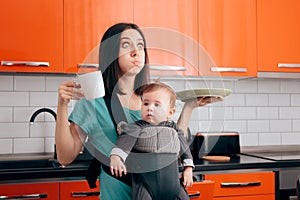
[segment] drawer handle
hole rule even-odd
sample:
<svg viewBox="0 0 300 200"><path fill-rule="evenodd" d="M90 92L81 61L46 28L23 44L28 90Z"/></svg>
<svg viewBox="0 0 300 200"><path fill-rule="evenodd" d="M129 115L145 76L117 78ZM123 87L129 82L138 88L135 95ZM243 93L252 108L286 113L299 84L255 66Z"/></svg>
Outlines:
<svg viewBox="0 0 300 200"><path fill-rule="evenodd" d="M46 194L31 194L27 195L13 196L0 196L0 199L39 199L46 198L49 196Z"/></svg>
<svg viewBox="0 0 300 200"><path fill-rule="evenodd" d="M80 68L98 68L99 66L99 64L87 63L88 64L80 63L82 64L78 64L77 67Z"/></svg>
<svg viewBox="0 0 300 200"><path fill-rule="evenodd" d="M251 182L235 183L221 183L221 187L223 188L234 187L245 187L256 186L260 186L261 184L261 182L257 181L259 182Z"/></svg>
<svg viewBox="0 0 300 200"><path fill-rule="evenodd" d="M42 67L48 67L50 66L49 62L41 62L25 61L1 61L1 65L4 66L25 66L23 65L27 66Z"/></svg>
<svg viewBox="0 0 300 200"><path fill-rule="evenodd" d="M200 192L194 192L196 193L188 194L188 195L190 199L197 198L201 197L200 196Z"/></svg>
<svg viewBox="0 0 300 200"><path fill-rule="evenodd" d="M211 71L214 72L247 72L247 68L234 68L218 67L211 67Z"/></svg>
<svg viewBox="0 0 300 200"><path fill-rule="evenodd" d="M84 197L95 196L99 196L100 194L100 192L72 192L72 197Z"/></svg>
<svg viewBox="0 0 300 200"><path fill-rule="evenodd" d="M291 63L279 63L278 66L280 68L300 68L300 64L294 63L295 64Z"/></svg>

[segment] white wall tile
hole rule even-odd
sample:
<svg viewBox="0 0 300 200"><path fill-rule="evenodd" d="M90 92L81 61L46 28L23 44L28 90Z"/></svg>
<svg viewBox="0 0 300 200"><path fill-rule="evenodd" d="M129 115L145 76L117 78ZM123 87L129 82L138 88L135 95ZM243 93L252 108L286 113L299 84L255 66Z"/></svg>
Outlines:
<svg viewBox="0 0 300 200"><path fill-rule="evenodd" d="M259 145L267 146L268 145L280 145L281 143L281 134L279 133L259 133Z"/></svg>
<svg viewBox="0 0 300 200"><path fill-rule="evenodd" d="M270 131L269 120L249 120L247 124L248 124L248 127L247 132L268 132Z"/></svg>
<svg viewBox="0 0 300 200"><path fill-rule="evenodd" d="M290 120L270 120L270 131L273 132L291 132L292 128L292 121Z"/></svg>
<svg viewBox="0 0 300 200"><path fill-rule="evenodd" d="M280 107L279 110L279 115L280 119L300 119L300 107Z"/></svg>
<svg viewBox="0 0 300 200"><path fill-rule="evenodd" d="M256 119L256 108L254 107L234 107L233 110L233 115L234 119Z"/></svg>
<svg viewBox="0 0 300 200"><path fill-rule="evenodd" d="M15 76L14 83L14 90L17 91L45 91L45 77L41 76Z"/></svg>
<svg viewBox="0 0 300 200"><path fill-rule="evenodd" d="M300 94L292 94L291 97L291 105L294 106L300 106Z"/></svg>
<svg viewBox="0 0 300 200"><path fill-rule="evenodd" d="M258 146L259 144L258 133L254 133L250 134L243 133L241 134L240 135L240 145L243 146Z"/></svg>
<svg viewBox="0 0 300 200"><path fill-rule="evenodd" d="M206 107L199 107L201 108L197 108L192 111L191 119L196 121L199 120L208 120L209 118L209 109Z"/></svg>
<svg viewBox="0 0 300 200"><path fill-rule="evenodd" d="M276 107L257 107L257 119L279 119L279 109Z"/></svg>
<svg viewBox="0 0 300 200"><path fill-rule="evenodd" d="M46 77L46 85L45 83L46 87L46 91L52 91L57 92L59 87L61 84L61 83L69 81L75 79L76 75L69 75L67 76L56 76L58 77L52 76Z"/></svg>
<svg viewBox="0 0 300 200"><path fill-rule="evenodd" d="M25 122L29 123L30 119L33 114L39 107L15 107L14 110L14 122ZM44 121L44 116L41 114L35 118L35 121Z"/></svg>
<svg viewBox="0 0 300 200"><path fill-rule="evenodd" d="M280 81L276 80L258 80L258 93L280 93Z"/></svg>
<svg viewBox="0 0 300 200"><path fill-rule="evenodd" d="M54 137L50 138L45 138L45 152L54 152L54 147L55 141Z"/></svg>
<svg viewBox="0 0 300 200"><path fill-rule="evenodd" d="M18 139L14 139L14 153L37 153L44 152L44 139L42 138L16 138Z"/></svg>
<svg viewBox="0 0 300 200"><path fill-rule="evenodd" d="M27 123L0 123L0 138L9 138L24 137L28 137L29 135L29 124Z"/></svg>
<svg viewBox="0 0 300 200"><path fill-rule="evenodd" d="M13 76L10 76L0 75L0 91L13 91Z"/></svg>
<svg viewBox="0 0 300 200"><path fill-rule="evenodd" d="M30 106L39 106L44 107L51 106L55 106L57 105L58 93L56 92L30 92Z"/></svg>
<svg viewBox="0 0 300 200"><path fill-rule="evenodd" d="M233 114L232 107L213 107L209 108L209 120L222 120L224 121L233 119Z"/></svg>
<svg viewBox="0 0 300 200"><path fill-rule="evenodd" d="M300 143L300 132L295 132L293 133L283 133L281 134L282 138L282 144L285 145L299 145Z"/></svg>
<svg viewBox="0 0 300 200"><path fill-rule="evenodd" d="M36 122L32 125L30 125L30 137L54 137L55 133L55 123L47 122Z"/></svg>
<svg viewBox="0 0 300 200"><path fill-rule="evenodd" d="M224 131L233 131L241 133L242 132L246 132L247 130L247 121L245 120L228 120L224 122Z"/></svg>
<svg viewBox="0 0 300 200"><path fill-rule="evenodd" d="M291 104L291 99L289 94L270 94L269 97L269 106L290 106Z"/></svg>
<svg viewBox="0 0 300 200"><path fill-rule="evenodd" d="M300 120L292 120L292 131L296 132L300 132Z"/></svg>
<svg viewBox="0 0 300 200"><path fill-rule="evenodd" d="M7 106L5 107L14 106L28 106L29 104L29 96L27 92L0 92L0 106Z"/></svg>
<svg viewBox="0 0 300 200"><path fill-rule="evenodd" d="M12 151L13 143L13 139L0 139L0 154L10 154L14 153Z"/></svg>
<svg viewBox="0 0 300 200"><path fill-rule="evenodd" d="M234 91L235 88L234 85L235 87L234 83L235 83L234 81L224 80L222 81L211 81L211 87L214 88L221 88L228 89Z"/></svg>
<svg viewBox="0 0 300 200"><path fill-rule="evenodd" d="M13 114L12 108L8 107L0 107L0 114L1 112L0 117L0 122L12 122Z"/></svg>
<svg viewBox="0 0 300 200"><path fill-rule="evenodd" d="M281 83L281 93L300 93L300 81L298 80L294 80L295 79L291 80L282 80Z"/></svg>
<svg viewBox="0 0 300 200"><path fill-rule="evenodd" d="M246 106L268 106L268 95L266 94L246 94Z"/></svg>
<svg viewBox="0 0 300 200"><path fill-rule="evenodd" d="M226 107L227 106L245 106L246 104L245 95L243 94L232 94L230 95L224 99Z"/></svg>
<svg viewBox="0 0 300 200"><path fill-rule="evenodd" d="M235 92L238 93L257 93L257 81L255 80L240 80L235 82Z"/></svg>

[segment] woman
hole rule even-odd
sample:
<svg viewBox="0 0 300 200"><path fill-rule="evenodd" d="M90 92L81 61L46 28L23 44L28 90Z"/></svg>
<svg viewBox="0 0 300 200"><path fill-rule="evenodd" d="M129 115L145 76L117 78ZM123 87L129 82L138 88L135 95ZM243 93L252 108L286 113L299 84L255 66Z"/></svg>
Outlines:
<svg viewBox="0 0 300 200"><path fill-rule="evenodd" d="M67 165L75 159L81 150L87 135L96 149L109 158L109 154L117 139L115 124L124 119L129 123L141 119L140 107L141 109L140 86L149 83L149 75L147 67L148 61L146 42L143 34L137 25L129 23L119 23L111 27L105 32L100 45L99 67L103 74L106 94L104 98L100 98L88 101L83 99L77 102L69 118L68 117L68 103L77 96L84 95L77 90L74 81L65 82L60 85L58 92L58 100L56 130L55 137L57 156L59 162L63 165ZM131 199L131 187L128 185L116 179L102 169L100 176L101 191L100 196L100 200ZM186 132L192 110L198 106L202 106L212 101L205 99L205 102L201 100L188 102L184 106L178 122L179 127Z"/></svg>

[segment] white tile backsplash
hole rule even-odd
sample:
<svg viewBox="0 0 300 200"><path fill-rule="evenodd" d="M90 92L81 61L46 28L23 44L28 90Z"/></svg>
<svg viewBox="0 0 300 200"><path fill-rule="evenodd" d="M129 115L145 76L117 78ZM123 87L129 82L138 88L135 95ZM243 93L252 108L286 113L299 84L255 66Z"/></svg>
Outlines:
<svg viewBox="0 0 300 200"><path fill-rule="evenodd" d="M230 89L234 92L222 102L195 109L192 114L190 125L192 133L212 131L214 132L225 131L234 131L240 133L240 141L242 146L279 145L289 145L300 144L300 80L294 80L267 79L257 80L209 80L184 77L183 79L165 77L160 80L166 82L173 87L176 91L206 87L225 88ZM72 80L76 75L57 75L53 74L45 75L28 74L9 75L5 74L0 76L0 154L15 153L30 153L53 152L54 140L55 124L53 116L48 113L41 113L36 117L34 125L29 125L29 120L32 114L40 108L47 107L56 111L57 101L57 91L61 82ZM178 110L174 119L178 118L181 107L183 104L179 102L176 109ZM70 110L74 103L70 102Z"/></svg>

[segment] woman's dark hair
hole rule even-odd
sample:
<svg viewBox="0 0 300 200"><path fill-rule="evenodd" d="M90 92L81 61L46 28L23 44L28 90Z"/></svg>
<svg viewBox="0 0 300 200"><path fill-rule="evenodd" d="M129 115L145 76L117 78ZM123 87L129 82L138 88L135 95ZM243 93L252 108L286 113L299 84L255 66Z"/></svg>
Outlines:
<svg viewBox="0 0 300 200"><path fill-rule="evenodd" d="M103 74L103 78L105 87L105 91L106 95L111 96L114 89L117 85L120 69L118 60L120 47L121 33L125 30L129 29L133 29L138 31L142 37L144 41L145 61L143 69L136 75L134 89L136 94L140 95L141 86L149 83L149 76L148 63L149 63L146 45L146 41L144 35L138 26L132 23L119 23L112 26L105 32L103 36L100 44L99 57L99 70L101 70Z"/></svg>

